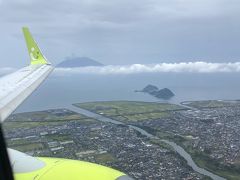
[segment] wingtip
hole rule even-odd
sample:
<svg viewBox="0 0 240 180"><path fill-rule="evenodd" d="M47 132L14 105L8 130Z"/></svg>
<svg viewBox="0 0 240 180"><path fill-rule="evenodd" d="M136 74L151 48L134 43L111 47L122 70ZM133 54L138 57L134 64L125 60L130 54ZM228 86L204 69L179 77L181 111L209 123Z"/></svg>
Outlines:
<svg viewBox="0 0 240 180"><path fill-rule="evenodd" d="M28 30L30 29L26 26L23 26L22 29L24 31Z"/></svg>

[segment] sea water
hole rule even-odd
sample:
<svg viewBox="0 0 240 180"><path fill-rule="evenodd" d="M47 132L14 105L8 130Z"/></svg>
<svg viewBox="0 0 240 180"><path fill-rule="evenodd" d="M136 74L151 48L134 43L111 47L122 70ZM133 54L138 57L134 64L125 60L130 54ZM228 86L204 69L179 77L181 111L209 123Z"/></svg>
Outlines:
<svg viewBox="0 0 240 180"><path fill-rule="evenodd" d="M183 101L218 99L227 100L233 100L240 99L240 85L239 80L240 74L236 73L160 73L124 74L107 75L85 74L66 74L58 75L54 72L15 112L21 112L43 110L51 108L58 108L65 107L73 103L95 101L106 101L119 100L138 101L161 102L179 103ZM176 96L168 101L161 100L144 93L135 92L135 90L140 90L150 83L157 86L160 88L169 88Z"/></svg>

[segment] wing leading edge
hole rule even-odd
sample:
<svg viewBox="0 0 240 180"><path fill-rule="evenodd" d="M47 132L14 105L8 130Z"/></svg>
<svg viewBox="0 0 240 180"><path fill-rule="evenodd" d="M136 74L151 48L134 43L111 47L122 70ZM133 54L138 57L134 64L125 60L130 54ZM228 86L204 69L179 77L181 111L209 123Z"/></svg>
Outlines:
<svg viewBox="0 0 240 180"><path fill-rule="evenodd" d="M37 44L32 37L28 29L29 28L23 28L23 31L25 38L31 62L30 65L15 72L6 76L2 77L0 80L0 122L3 122L21 103L46 79L51 72L52 72L53 68L44 56L40 50Z"/></svg>

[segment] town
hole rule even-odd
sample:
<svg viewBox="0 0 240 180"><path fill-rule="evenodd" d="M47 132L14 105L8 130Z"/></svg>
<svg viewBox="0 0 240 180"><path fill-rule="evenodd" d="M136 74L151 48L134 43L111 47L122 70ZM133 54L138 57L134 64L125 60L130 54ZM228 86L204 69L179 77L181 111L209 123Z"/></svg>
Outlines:
<svg viewBox="0 0 240 180"><path fill-rule="evenodd" d="M138 133L133 129L126 126L100 122L93 119L88 118L65 109L58 109L39 112L26 113L13 115L4 123L5 132L7 141L9 147L34 156L43 157L50 157L67 158L86 161L101 164L119 170L128 174L135 179L203 179L203 176L193 171L179 155L173 151L170 147L153 144L150 139L145 137Z"/></svg>
<svg viewBox="0 0 240 180"><path fill-rule="evenodd" d="M136 179L207 179L210 178L194 171L180 155L174 151L172 147L160 140L169 140L176 143L185 149L191 156L198 165L213 172L218 175L230 179L235 179L239 178L240 146L240 123L239 119L240 111L240 102L236 101L204 101L184 102L179 105L164 103L131 102L125 101L114 101L112 102L99 102L74 104L75 107L84 109L89 111L122 123L116 124L100 121L75 112L67 109L55 109L37 112L21 113L10 116L4 124L4 128L7 141L9 147L34 156L41 157L51 157L66 158L91 162L101 164L124 172ZM154 136L160 139L152 138L145 136L129 126L130 124L143 129Z"/></svg>

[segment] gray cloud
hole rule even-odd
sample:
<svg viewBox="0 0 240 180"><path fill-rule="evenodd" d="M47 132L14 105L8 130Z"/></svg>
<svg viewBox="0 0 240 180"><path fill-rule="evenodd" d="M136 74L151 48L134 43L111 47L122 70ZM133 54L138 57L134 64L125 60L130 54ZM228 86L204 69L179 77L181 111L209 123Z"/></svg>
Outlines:
<svg viewBox="0 0 240 180"><path fill-rule="evenodd" d="M121 66L114 66L112 65L100 67L92 67L70 68L56 68L54 74L57 75L78 74L100 74L104 75L113 74L126 74L147 73L173 73L171 72L178 73L220 73L218 72L225 73L239 73L240 71L240 62L230 63L221 63L199 62L182 62L180 63L172 63L150 64L136 64Z"/></svg>
<svg viewBox="0 0 240 180"><path fill-rule="evenodd" d="M38 0L3 0L0 4L0 22L3 28L0 31L0 37L5 43L0 44L0 52L4 59L14 59L11 61L1 62L0 66L19 64L23 65L25 62L17 59L27 59L24 42L20 29L23 26L29 26L46 55L53 63L57 63L72 53L82 56L89 56L101 61L106 64L156 63L161 62L175 62L200 60L205 61L209 60L217 62L239 61L240 55L240 37L239 33L240 27L239 23L240 13L238 9L240 1L236 0L140 0L107 0L103 1L95 0L65 0L61 1L55 0L44 1Z"/></svg>

